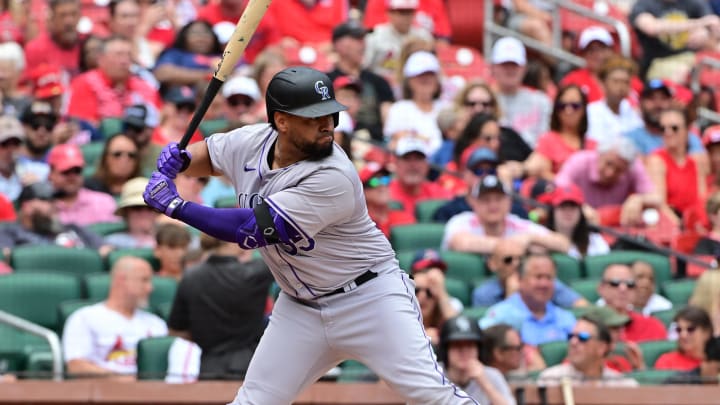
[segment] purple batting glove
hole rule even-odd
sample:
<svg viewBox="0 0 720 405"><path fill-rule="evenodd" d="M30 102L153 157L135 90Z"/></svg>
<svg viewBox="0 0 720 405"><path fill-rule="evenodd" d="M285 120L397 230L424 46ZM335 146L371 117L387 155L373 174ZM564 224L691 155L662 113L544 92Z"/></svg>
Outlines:
<svg viewBox="0 0 720 405"><path fill-rule="evenodd" d="M159 172L171 179L175 179L178 173L182 172L189 166L191 159L191 154L186 150L180 150L177 142L172 142L164 147L158 157L157 162L157 168Z"/></svg>
<svg viewBox="0 0 720 405"><path fill-rule="evenodd" d="M174 184L171 179L167 176L158 172L154 172L151 177L143 195L144 200L147 205L170 217L174 218L177 208L181 207L185 202L179 195Z"/></svg>

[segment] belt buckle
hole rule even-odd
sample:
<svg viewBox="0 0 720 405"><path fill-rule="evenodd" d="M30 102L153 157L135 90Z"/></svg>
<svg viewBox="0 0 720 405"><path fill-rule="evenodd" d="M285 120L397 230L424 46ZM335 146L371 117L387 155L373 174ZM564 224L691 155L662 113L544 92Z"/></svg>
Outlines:
<svg viewBox="0 0 720 405"><path fill-rule="evenodd" d="M356 282L354 281L351 282L344 286L342 288L345 293L349 292L357 288L358 287Z"/></svg>

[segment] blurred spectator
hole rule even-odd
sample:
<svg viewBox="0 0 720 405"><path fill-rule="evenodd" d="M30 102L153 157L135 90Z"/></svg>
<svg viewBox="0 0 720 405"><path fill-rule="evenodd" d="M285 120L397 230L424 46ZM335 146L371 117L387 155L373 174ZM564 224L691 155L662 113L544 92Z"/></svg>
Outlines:
<svg viewBox="0 0 720 405"><path fill-rule="evenodd" d="M604 91L599 76L602 67L613 54L614 41L611 35L605 28L598 26L591 26L583 30L580 35L578 43L578 49L585 62L585 66L574 70L565 75L560 83L562 86L575 85L581 88L583 93L587 96L588 103L598 101L604 98Z"/></svg>
<svg viewBox="0 0 720 405"><path fill-rule="evenodd" d="M642 210L647 207L660 207L663 201L657 194L643 164L637 157L637 152L633 142L623 137L613 137L599 142L597 150L581 151L574 154L563 164L555 179L555 183L560 186L575 184L582 190L586 203L595 209L612 206L622 206L620 224L637 224L642 223Z"/></svg>
<svg viewBox="0 0 720 405"><path fill-rule="evenodd" d="M634 379L624 378L622 374L607 367L604 363L605 357L612 351L613 343L607 326L592 317L581 317L575 325L572 332L568 334L568 362L551 367L541 372L538 378L539 384L551 386L560 385L562 378L570 378L575 385L586 385L591 384L596 386L619 387L635 387L639 385Z"/></svg>
<svg viewBox="0 0 720 405"><path fill-rule="evenodd" d="M720 336L720 272L716 271L704 271L697 280L694 290L689 300L689 304L700 307L706 311L709 315L713 325L713 336Z"/></svg>
<svg viewBox="0 0 720 405"><path fill-rule="evenodd" d="M62 114L67 90L67 74L62 71L60 67L46 63L31 67L27 74L27 78L31 81L32 95L35 101L45 102L50 105L50 109L54 114L58 115Z"/></svg>
<svg viewBox="0 0 720 405"><path fill-rule="evenodd" d="M217 0L219 1L209 2L199 9L197 19L207 21L212 27L221 44L227 43L235 29L236 25L250 0ZM282 37L278 23L272 13L267 12L263 17L243 54L242 59L248 63L252 63L258 54L269 47L273 47L279 43Z"/></svg>
<svg viewBox="0 0 720 405"><path fill-rule="evenodd" d="M255 124L263 121L265 117L257 114L258 108L257 104L261 97L259 88L254 79L244 76L237 75L229 79L222 87L222 95L226 103L226 118L231 121L238 121L244 124ZM339 89L335 86L336 97Z"/></svg>
<svg viewBox="0 0 720 405"><path fill-rule="evenodd" d="M545 254L532 254L524 258L519 268L519 284L518 291L501 302L490 307L485 316L480 322L480 326L484 329L499 323L507 323L517 327L520 331L523 342L535 346L547 342L561 340L570 332L575 324L575 318L572 313L555 305L551 302L554 292L554 284L556 277L556 266L552 258Z"/></svg>
<svg viewBox="0 0 720 405"><path fill-rule="evenodd" d="M430 154L428 146L425 140L409 135L398 140L395 150L395 176L390 182L389 186L391 199L402 204L402 210L408 214L414 216L416 203L429 199L451 198L451 194L440 185L427 179L430 168L428 158Z"/></svg>
<svg viewBox="0 0 720 405"><path fill-rule="evenodd" d="M241 250L236 243L224 242L203 234L201 238L201 247L210 253L204 262L190 269L180 281L168 322L171 334L197 343L202 350L200 379L242 379L265 327L264 311L269 289L273 280L272 275L262 260L252 258L252 251ZM280 299L289 299L281 294Z"/></svg>
<svg viewBox="0 0 720 405"><path fill-rule="evenodd" d="M552 193L552 206L548 213L547 226L551 231L555 231L569 239L572 245L567 254L577 259L581 259L589 256L602 255L610 252L610 247L602 236L596 232L591 232L586 215L583 211L584 198L582 191L576 185L557 186Z"/></svg>
<svg viewBox="0 0 720 405"><path fill-rule="evenodd" d="M683 83L695 62L695 51L714 45L720 33L720 18L713 14L707 1L699 0L667 0L659 2L654 0L637 0L634 5L628 18L637 36L643 51L641 74L648 79L670 79L679 83Z"/></svg>
<svg viewBox="0 0 720 405"><path fill-rule="evenodd" d="M16 209L12 201L11 201L4 195L0 193L0 222L13 222L17 220ZM12 270L7 271L7 269L2 268L2 265L0 263L0 273L8 272Z"/></svg>
<svg viewBox="0 0 720 405"><path fill-rule="evenodd" d="M630 318L626 315L621 314L613 309L606 306L589 306L586 310L582 311L581 316L596 319L607 327L610 335L613 348L605 357L605 366L611 369L622 373L646 369L642 351L637 343L633 342L622 342L618 345L621 340L622 331L626 325L630 322Z"/></svg>
<svg viewBox="0 0 720 405"><path fill-rule="evenodd" d="M361 106L357 116L356 129L364 129L368 131L372 139L379 141L383 141L383 124L394 101L394 95L390 86L384 78L363 67L363 60L365 49L365 40L366 30L355 21L348 21L335 26L332 35L333 50L337 55L337 60L332 71L328 72L330 79L334 81L338 76L347 76L360 82L363 89Z"/></svg>
<svg viewBox="0 0 720 405"><path fill-rule="evenodd" d="M453 105L444 108L438 112L437 123L439 129L442 135L443 139L441 146L431 158L431 163L441 167L445 167L449 163L453 161L453 150L456 142L464 128L469 118L468 112L464 109Z"/></svg>
<svg viewBox="0 0 720 405"><path fill-rule="evenodd" d="M561 89L556 96L550 122L550 131L543 134L539 137L535 150L525 162L526 175L552 180L564 162L574 153L580 150L595 149L596 141L587 138L588 123L587 98L579 87L572 85Z"/></svg>
<svg viewBox="0 0 720 405"><path fill-rule="evenodd" d="M647 171L654 185L656 192L661 198L662 203L666 204L676 212L679 218L683 212L695 206L706 194L706 187L707 167L695 161L694 157L688 154L689 127L685 110L672 108L661 112L659 121L663 134L663 146L647 158Z"/></svg>
<svg viewBox="0 0 720 405"><path fill-rule="evenodd" d="M552 46L552 33L551 31L552 17L551 13L554 7L552 2L541 0L509 0L503 2L509 10L509 17L507 23L508 28L517 31L538 41L548 46Z"/></svg>
<svg viewBox="0 0 720 405"><path fill-rule="evenodd" d="M81 17L81 0L53 0L48 1L47 20L44 31L39 33L37 37L29 41L25 46L25 52L27 65L34 67L50 61L56 64L72 77L79 73L79 68L81 41L77 27Z"/></svg>
<svg viewBox="0 0 720 405"><path fill-rule="evenodd" d="M56 191L56 199L55 203L60 221L64 224L74 224L82 226L100 222L114 222L118 220L114 213L116 209L116 203L113 197L105 193L94 191L83 187L83 173L85 162L79 147L71 144L60 144L50 150L47 161L50 166L50 173L48 179Z"/></svg>
<svg viewBox="0 0 720 405"><path fill-rule="evenodd" d="M101 237L75 224L63 225L60 221L54 202L55 192L50 184L42 182L23 187L22 191L17 199L18 213L17 222L0 228L0 247L7 248L24 245L56 245L68 247L99 249L101 254L107 253L107 247L102 247L103 242Z"/></svg>
<svg viewBox="0 0 720 405"><path fill-rule="evenodd" d="M389 110L383 131L386 140L392 148L401 136L411 135L422 139L429 144L428 156L432 156L440 147L442 143L442 135L437 125L437 115L444 106L444 102L440 100L442 88L440 80L441 69L438 59L432 53L424 51L418 51L411 54L405 63L402 70L402 99L395 102Z"/></svg>
<svg viewBox="0 0 720 405"><path fill-rule="evenodd" d="M526 252L524 246L512 239L503 239L498 241L492 253L486 260L486 267L496 275L485 280L472 291L472 303L473 307L483 306L488 307L506 299L518 291L520 275L519 268ZM565 308L580 307L589 305L585 299L555 277L554 283L553 294L551 301L554 305Z"/></svg>
<svg viewBox="0 0 720 405"><path fill-rule="evenodd" d="M605 305L630 318L630 322L625 327L620 336L620 341L640 342L652 340L666 340L667 332L661 321L651 316L646 316L634 311L632 305L635 297L636 281L630 266L623 264L611 264L604 270L602 278L599 283L597 290L602 300L598 301L597 305Z"/></svg>
<svg viewBox="0 0 720 405"><path fill-rule="evenodd" d="M155 144L151 142L152 136L155 129L159 124L159 119L157 110L151 106L143 104L135 104L125 109L123 119L123 132L134 141L138 149L140 162L140 169L143 176L149 177L156 168L157 158L163 146Z"/></svg>
<svg viewBox="0 0 720 405"><path fill-rule="evenodd" d="M105 118L118 118L122 117L124 109L138 103L149 103L155 106L159 105L160 101L156 90L140 78L131 74L131 57L132 45L128 40L121 37L111 37L105 40L98 59L98 68L91 70L76 77L71 85L67 115L85 120L96 126Z"/></svg>
<svg viewBox="0 0 720 405"><path fill-rule="evenodd" d="M84 73L98 67L98 60L103 44L103 37L95 35L89 35L82 40L79 53L79 61L78 65L79 69L78 73Z"/></svg>
<svg viewBox="0 0 720 405"><path fill-rule="evenodd" d="M201 192L200 198L206 206L214 207L221 198L232 197L238 198L235 195L235 190L227 176L224 175L220 176L212 176Z"/></svg>
<svg viewBox="0 0 720 405"><path fill-rule="evenodd" d="M205 82L218 66L222 52L222 48L218 39L207 21L197 20L189 23L180 29L172 46L164 50L158 57L153 73L159 82L165 86L191 86L199 82Z"/></svg>
<svg viewBox="0 0 720 405"><path fill-rule="evenodd" d="M525 377L530 372L543 370L547 367L542 357L537 348L524 344L521 339L520 334L512 326L501 323L482 330L483 339L480 359L481 358L482 363L497 369L508 379L515 377Z"/></svg>
<svg viewBox="0 0 720 405"><path fill-rule="evenodd" d="M348 2L343 1L291 0L275 0L267 12L272 14L275 21L273 27L283 38L284 45L312 44L316 47L329 44L335 24L348 18L349 8Z"/></svg>
<svg viewBox="0 0 720 405"><path fill-rule="evenodd" d="M150 36L153 33L157 34L159 23L164 22L164 35L172 40L174 18L170 15L174 14L174 2L153 2L149 4L135 0L112 0L109 5L109 18L108 27L111 35L115 35L125 38L133 44L132 58L137 65L143 68L151 68L155 63L156 57L165 46L169 45L158 41Z"/></svg>
<svg viewBox="0 0 720 405"><path fill-rule="evenodd" d="M96 170L92 177L87 177L84 182L84 186L91 190L107 193L114 197L119 197L127 181L140 175L139 156L138 148L131 138L121 132L108 138L98 161Z"/></svg>
<svg viewBox="0 0 720 405"><path fill-rule="evenodd" d="M486 175L471 188L469 202L474 212L460 213L451 218L446 225L442 245L444 249L456 251L488 254L492 252L496 245L501 239L509 238L518 242L526 249L537 248L566 253L571 245L567 238L544 227L527 220L522 219L510 213L511 199L503 185L495 175Z"/></svg>
<svg viewBox="0 0 720 405"><path fill-rule="evenodd" d="M25 57L23 49L20 45L14 42L5 42L0 44L0 101L2 105L2 109L1 113L12 115L18 117L30 103L31 99L25 95L18 89L18 85L21 78L26 69Z"/></svg>
<svg viewBox="0 0 720 405"><path fill-rule="evenodd" d="M441 0L419 0L417 10L414 17L414 21L413 25L431 32L438 39L443 42L450 42L451 38L451 26L445 3ZM378 24L384 23L390 18L386 11L386 5L388 0L367 0L364 15L363 25L370 29L375 29Z"/></svg>
<svg viewBox="0 0 720 405"><path fill-rule="evenodd" d="M416 217L405 210L392 209L390 192L388 186L391 180L390 173L386 167L381 165L376 162L369 162L359 171L359 176L362 183L368 212L369 216L386 237L390 238L390 229L394 226L415 223Z"/></svg>
<svg viewBox="0 0 720 405"><path fill-rule="evenodd" d="M162 147L171 142L179 142L181 139L189 123L196 108L196 95L192 88L187 86L175 86L168 89L165 94L164 103L162 108L160 125L155 128L152 134L151 141L152 144ZM194 143L203 139L202 135L198 129L191 138L190 143Z"/></svg>
<svg viewBox="0 0 720 405"><path fill-rule="evenodd" d="M596 141L611 137L618 137L639 127L643 127L643 121L628 99L631 88L631 80L636 71L635 63L631 60L618 55L614 55L607 59L598 74L604 90L604 98L587 105L588 128L587 137Z"/></svg>
<svg viewBox="0 0 720 405"><path fill-rule="evenodd" d="M716 258L720 258L720 190L710 194L705 203L705 213L711 225L710 231L699 239L694 249L693 253L703 255L708 255Z"/></svg>
<svg viewBox="0 0 720 405"><path fill-rule="evenodd" d="M689 371L679 373L666 380L664 384L681 384L685 385L692 384L718 384L717 376L720 374L720 337L713 337L708 339L705 345L703 359L699 367Z"/></svg>
<svg viewBox="0 0 720 405"><path fill-rule="evenodd" d="M527 62L525 48L519 40L511 37L503 37L495 42L490 59L492 64L491 71L497 86L497 96L502 124L510 127L519 132L525 142L531 147L535 146L540 135L549 129L549 120L551 113L551 101L546 95L539 91L522 87L522 82L525 72Z"/></svg>
<svg viewBox="0 0 720 405"><path fill-rule="evenodd" d="M707 150L707 154L709 162L709 171L707 175L706 185L708 195L720 190L720 125L713 125L704 130L702 140L704 145ZM692 143L692 139L695 134L690 134L690 143Z"/></svg>
<svg viewBox="0 0 720 405"><path fill-rule="evenodd" d="M674 305L668 299L656 293L656 280L654 274L654 270L651 264L644 261L639 260L634 262L631 266L636 282L636 289L635 298L632 304L634 309L646 316L656 312L672 309Z"/></svg>
<svg viewBox="0 0 720 405"><path fill-rule="evenodd" d="M63 353L68 373L77 377L103 376L114 375L125 381L135 380L137 371L136 348L139 340L153 336L163 336L167 334L167 328L165 322L157 316L142 309L147 307L152 289L152 270L148 262L140 258L129 256L123 256L115 262L111 271L111 283L107 299L102 302L78 309L66 321L62 337Z"/></svg>
<svg viewBox="0 0 720 405"><path fill-rule="evenodd" d="M252 66L252 76L259 88L260 97L256 105L255 111L253 111L254 115L258 116L260 121L267 122L267 117L265 97L267 87L270 81L275 74L287 67L286 59L283 53L277 50L271 48L262 52L256 57Z"/></svg>
<svg viewBox="0 0 720 405"><path fill-rule="evenodd" d="M483 336L475 321L463 315L459 315L447 321L442 328L438 357L449 380L460 388L472 398L481 403L489 403L495 405L514 405L516 402L509 385L500 371L481 362L480 355L483 345Z"/></svg>
<svg viewBox="0 0 720 405"><path fill-rule="evenodd" d="M188 253L191 242L191 236L187 227L179 224L171 223L164 223L159 225L155 231L154 257L158 259L160 266L156 274L159 276L169 277L174 279L179 282L184 275L185 267L185 258Z"/></svg>
<svg viewBox="0 0 720 405"><path fill-rule="evenodd" d="M708 340L712 337L713 327L709 316L707 312L701 308L693 306L688 306L681 309L674 317L675 331L678 335L677 344L678 342L677 350L675 351L662 354L656 361L654 365L654 369L666 369L682 371L690 371L700 366L704 355L704 348Z"/></svg>
<svg viewBox="0 0 720 405"><path fill-rule="evenodd" d="M28 184L37 180L32 173L25 175L17 164L18 156L18 152L25 138L25 134L23 128L18 120L10 115L0 115L0 193L7 197L9 200L14 201L19 195L24 184Z"/></svg>
<svg viewBox="0 0 720 405"><path fill-rule="evenodd" d="M334 131L334 137L335 141L346 153L351 160L355 161L355 155L364 157L368 150L374 147L370 144L364 144L360 142L353 142L359 109L361 106L362 84L347 76L338 76L333 82L336 98L339 102L347 107L348 110L339 112L338 124Z"/></svg>
<svg viewBox="0 0 720 405"><path fill-rule="evenodd" d="M115 214L123 219L127 227L126 231L119 232L108 235L104 238L105 243L121 249L130 248L150 248L155 247L155 222L159 213L146 205L143 199L143 192L148 183L148 178L137 177L127 181L123 186Z"/></svg>
<svg viewBox="0 0 720 405"><path fill-rule="evenodd" d="M203 188L209 183L209 177L200 177L190 176L184 173L179 173L175 180L178 193L185 201L191 201L200 204L205 204L202 199L202 194ZM168 220L168 217L162 218L161 216L161 220Z"/></svg>
<svg viewBox="0 0 720 405"><path fill-rule="evenodd" d="M433 346L438 346L439 342L441 329L447 320L459 314L463 308L462 303L456 298L450 296L446 290L445 281L445 274L447 270L447 264L440 256L438 252L432 249L416 251L410 270L415 284L415 295L421 311L425 332Z"/></svg>
<svg viewBox="0 0 720 405"><path fill-rule="evenodd" d="M424 28L412 25L421 0L386 0L386 6L387 22L376 25L366 37L365 65L384 77L392 77L397 70L401 69L400 60L400 55L403 42L408 38L417 37L432 41L433 37L431 32Z"/></svg>

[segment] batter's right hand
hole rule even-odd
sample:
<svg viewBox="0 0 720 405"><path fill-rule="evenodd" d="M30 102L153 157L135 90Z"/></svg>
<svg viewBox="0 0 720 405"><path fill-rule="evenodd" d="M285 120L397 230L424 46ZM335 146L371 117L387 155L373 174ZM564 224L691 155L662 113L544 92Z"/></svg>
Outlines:
<svg viewBox="0 0 720 405"><path fill-rule="evenodd" d="M157 160L157 167L158 171L171 179L175 179L178 173L184 171L189 166L192 155L186 150L180 150L177 142L172 142L163 148Z"/></svg>

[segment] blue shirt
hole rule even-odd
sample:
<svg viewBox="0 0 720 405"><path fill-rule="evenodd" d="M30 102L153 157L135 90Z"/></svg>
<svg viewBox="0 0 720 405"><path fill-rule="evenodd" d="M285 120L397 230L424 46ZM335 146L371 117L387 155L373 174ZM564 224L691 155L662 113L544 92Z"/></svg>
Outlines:
<svg viewBox="0 0 720 405"><path fill-rule="evenodd" d="M657 136L652 134L643 126L623 134L628 138L632 140L642 155L648 155L663 146L663 140L662 136ZM690 133L688 140L690 154L702 153L704 150L701 139L695 133Z"/></svg>
<svg viewBox="0 0 720 405"><path fill-rule="evenodd" d="M206 55L198 54L175 48L169 48L160 54L156 63L156 67L157 67L163 64L170 64L185 68L202 70L213 69L212 62L216 55Z"/></svg>
<svg viewBox="0 0 720 405"><path fill-rule="evenodd" d="M480 306L487 307L499 303L504 299L505 293L497 277L492 277L481 284L472 291L472 306ZM556 279L554 285L554 294L551 301L556 305L563 308L571 308L576 301L582 297L579 294L566 285L561 280Z"/></svg>
<svg viewBox="0 0 720 405"><path fill-rule="evenodd" d="M576 322L574 315L570 312L554 305L551 302L547 303L545 315L540 319L535 318L518 293L514 293L508 298L489 308L484 318L481 319L479 324L482 329L501 323L506 323L519 330L524 343L536 346L543 343L567 339L567 334L571 332Z"/></svg>

